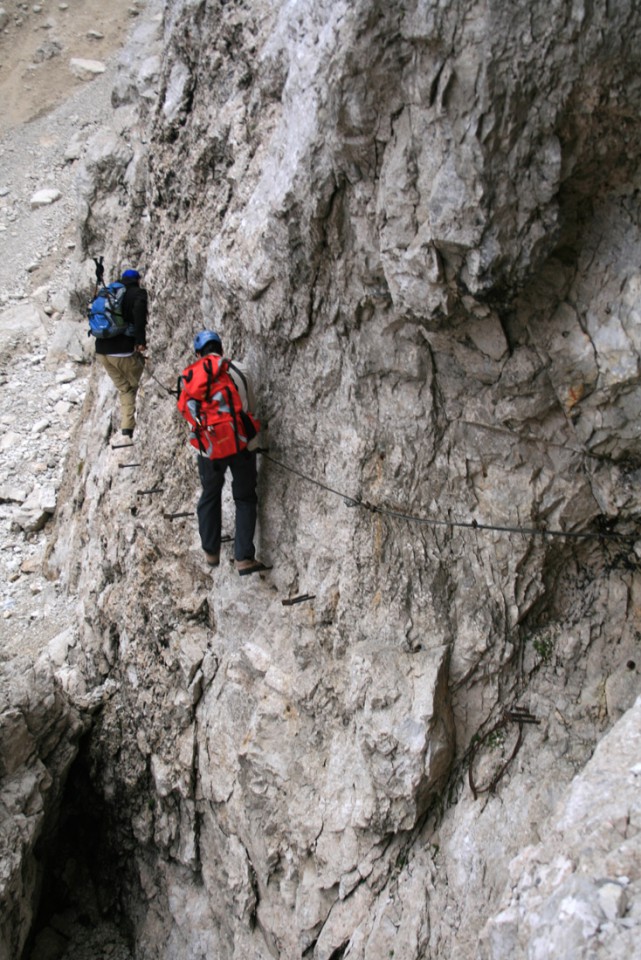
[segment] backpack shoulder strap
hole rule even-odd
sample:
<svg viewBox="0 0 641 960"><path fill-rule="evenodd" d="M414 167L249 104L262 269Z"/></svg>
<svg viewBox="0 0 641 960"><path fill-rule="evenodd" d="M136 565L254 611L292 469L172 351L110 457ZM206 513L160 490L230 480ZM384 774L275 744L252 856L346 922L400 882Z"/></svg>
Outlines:
<svg viewBox="0 0 641 960"><path fill-rule="evenodd" d="M228 365L229 370L233 371L239 378L244 388L246 393L248 393L248 382L246 377L242 370L236 365L233 361L229 360Z"/></svg>

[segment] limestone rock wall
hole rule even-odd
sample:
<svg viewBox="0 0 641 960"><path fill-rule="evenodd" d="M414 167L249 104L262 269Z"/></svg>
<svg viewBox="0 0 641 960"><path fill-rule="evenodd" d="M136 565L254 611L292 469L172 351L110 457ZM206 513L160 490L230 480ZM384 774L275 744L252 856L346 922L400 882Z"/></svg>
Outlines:
<svg viewBox="0 0 641 960"><path fill-rule="evenodd" d="M114 95L114 131L90 147L80 188L81 239L86 253L102 240L109 263L142 265L151 297L150 357L133 449L115 449L113 390L96 372L76 439L76 468L68 472L50 565L78 596L83 641L70 652L68 691L73 700L109 678L119 686L96 716L87 760L96 788L113 807L122 853L122 899L140 958L202 958L477 957L527 954L527 919L505 892L510 876L518 892L519 850L548 836L551 813L605 731L632 706L639 688L639 583L635 533L638 516L640 211L638 181L641 20L634 4L419 2L209 3L185 1L150 7ZM214 574L202 562L194 519L166 516L195 508L198 478L169 390L190 356L192 334L206 325L219 330L228 353L247 360L269 430L269 457L261 458L259 553L275 565L267 577L240 580L226 560ZM582 928L581 947L603 957L637 916L606 890L602 920ZM626 539L587 539L472 528L483 526L617 534ZM625 890L606 856L580 868ZM540 723L519 724L502 713L516 704ZM283 598L313 593L309 602L285 608ZM226 531L232 533L233 509L225 500ZM510 935L497 939L506 909Z"/></svg>
<svg viewBox="0 0 641 960"><path fill-rule="evenodd" d="M640 820L638 784L641 768L638 762L641 700L633 706L599 745L584 771L576 778L555 815L549 834L541 838L541 843L525 849L510 866L510 900L483 930L480 956L497 958L518 955L543 956L551 952L579 957L588 956L589 942L606 941L608 956L626 957L634 955L638 923L640 874L636 860ZM610 793L606 807L600 805L603 781L608 783Z"/></svg>

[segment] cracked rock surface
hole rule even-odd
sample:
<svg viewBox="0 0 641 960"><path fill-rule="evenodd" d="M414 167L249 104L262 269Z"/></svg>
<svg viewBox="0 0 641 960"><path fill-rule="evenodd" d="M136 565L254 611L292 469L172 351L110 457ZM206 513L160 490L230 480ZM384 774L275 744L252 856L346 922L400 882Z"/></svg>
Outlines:
<svg viewBox="0 0 641 960"><path fill-rule="evenodd" d="M151 307L149 351L132 449L115 449L113 389L93 369L48 541L45 568L76 601L75 639L58 650L60 687L87 724L80 755L81 794L99 803L108 868L93 879L109 917L118 919L138 959L295 960L543 957L546 947L600 960L633 957L639 931L637 787L641 595L639 572L639 191L641 18L633 4L452 2L183 3L148 4L113 90L113 125L91 140L78 164L78 227L69 310L85 297L97 244L110 264L143 263ZM194 520L199 479L170 390L190 357L192 335L204 326L219 330L228 354L246 360L269 431L269 452L259 460L259 554L274 564L264 576L239 579L225 552L216 571L205 565ZM233 505L227 490L224 533L233 533Z"/></svg>

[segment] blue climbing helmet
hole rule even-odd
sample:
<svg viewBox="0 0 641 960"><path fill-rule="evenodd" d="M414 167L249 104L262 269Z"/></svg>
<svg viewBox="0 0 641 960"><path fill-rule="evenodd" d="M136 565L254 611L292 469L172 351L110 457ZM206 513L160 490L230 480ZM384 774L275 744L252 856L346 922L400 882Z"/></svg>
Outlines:
<svg viewBox="0 0 641 960"><path fill-rule="evenodd" d="M131 280L135 279L136 280L140 279L140 274L137 270L133 269L126 269L121 276L121 280L126 280L130 279Z"/></svg>
<svg viewBox="0 0 641 960"><path fill-rule="evenodd" d="M197 353L201 351L208 342L215 342L222 346L222 340L217 333L209 330L205 330L200 332L195 336L193 346L194 344L194 351Z"/></svg>

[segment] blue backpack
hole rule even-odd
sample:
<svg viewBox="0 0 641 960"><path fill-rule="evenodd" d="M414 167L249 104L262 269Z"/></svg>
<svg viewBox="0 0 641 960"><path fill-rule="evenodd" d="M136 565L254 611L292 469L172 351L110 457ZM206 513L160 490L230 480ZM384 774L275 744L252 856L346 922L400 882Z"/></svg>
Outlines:
<svg viewBox="0 0 641 960"><path fill-rule="evenodd" d="M100 289L95 297L91 302L88 309L89 329L89 335L102 339L109 338L123 334L133 337L133 326L125 324L122 312L122 300L126 290L125 284L115 281Z"/></svg>

